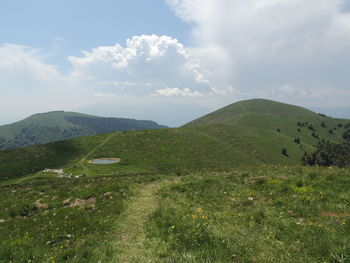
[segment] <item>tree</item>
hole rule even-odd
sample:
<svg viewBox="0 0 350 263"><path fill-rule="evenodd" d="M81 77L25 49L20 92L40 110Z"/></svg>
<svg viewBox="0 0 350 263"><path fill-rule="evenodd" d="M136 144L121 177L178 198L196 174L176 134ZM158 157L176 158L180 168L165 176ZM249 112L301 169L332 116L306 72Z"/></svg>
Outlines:
<svg viewBox="0 0 350 263"><path fill-rule="evenodd" d="M281 151L282 155L287 156L285 157L289 157L288 152L286 148L283 148Z"/></svg>
<svg viewBox="0 0 350 263"><path fill-rule="evenodd" d="M318 133L317 135L315 132L311 132L313 133L311 134L314 138L319 139Z"/></svg>
<svg viewBox="0 0 350 263"><path fill-rule="evenodd" d="M298 137L294 139L294 142L298 144L302 143L301 142L300 138Z"/></svg>
<svg viewBox="0 0 350 263"><path fill-rule="evenodd" d="M307 128L310 130L315 131L315 129L312 124L309 124Z"/></svg>
<svg viewBox="0 0 350 263"><path fill-rule="evenodd" d="M281 132L280 128L277 128L277 132Z"/></svg>
<svg viewBox="0 0 350 263"><path fill-rule="evenodd" d="M350 129L349 129L345 131L342 136L344 138L342 139L349 140L350 140Z"/></svg>
<svg viewBox="0 0 350 263"><path fill-rule="evenodd" d="M350 140L339 144L330 143L329 141L320 143L317 146L316 150L310 154L305 152L303 157L301 161L302 165L319 166L329 166L346 167L350 167Z"/></svg>

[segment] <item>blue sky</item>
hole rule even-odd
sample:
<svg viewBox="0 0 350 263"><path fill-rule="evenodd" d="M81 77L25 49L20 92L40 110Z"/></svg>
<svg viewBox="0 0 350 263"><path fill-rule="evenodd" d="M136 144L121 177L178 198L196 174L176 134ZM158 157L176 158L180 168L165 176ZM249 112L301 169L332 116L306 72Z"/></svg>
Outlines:
<svg viewBox="0 0 350 263"><path fill-rule="evenodd" d="M49 56L47 62L59 66L66 71L70 66L66 58L73 55L78 56L82 50L88 50L103 45L113 45L117 43L124 43L126 39L136 35L147 34L168 35L178 39L184 44L188 44L190 36L190 25L184 22L175 15L163 1L159 0L86 0L55 0L51 1L43 0L33 0L29 1L17 0L0 0L0 43L13 43L39 49Z"/></svg>
<svg viewBox="0 0 350 263"><path fill-rule="evenodd" d="M30 0L0 0L0 124L16 121L34 113L55 110L67 110L107 116L151 119L170 126L177 126L218 108L243 99L265 98L308 107L349 107L350 95L350 8L348 0L259 0L243 1L221 0L84 0Z"/></svg>

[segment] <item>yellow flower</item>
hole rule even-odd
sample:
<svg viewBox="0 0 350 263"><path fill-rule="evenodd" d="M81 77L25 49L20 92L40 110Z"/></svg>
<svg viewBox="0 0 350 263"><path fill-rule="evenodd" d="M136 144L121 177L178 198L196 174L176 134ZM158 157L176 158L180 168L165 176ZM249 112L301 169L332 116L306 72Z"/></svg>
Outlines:
<svg viewBox="0 0 350 263"><path fill-rule="evenodd" d="M202 213L204 210L201 208L197 208L197 212L200 213Z"/></svg>
<svg viewBox="0 0 350 263"><path fill-rule="evenodd" d="M191 219L196 219L198 217L195 215L190 216L193 218Z"/></svg>
<svg viewBox="0 0 350 263"><path fill-rule="evenodd" d="M175 226L172 226L169 228L174 229L175 229Z"/></svg>

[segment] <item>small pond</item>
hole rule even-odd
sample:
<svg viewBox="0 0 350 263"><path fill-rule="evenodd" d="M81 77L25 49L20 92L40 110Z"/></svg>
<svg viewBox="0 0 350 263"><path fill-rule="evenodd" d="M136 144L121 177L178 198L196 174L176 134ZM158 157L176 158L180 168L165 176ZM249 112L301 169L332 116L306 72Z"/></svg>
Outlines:
<svg viewBox="0 0 350 263"><path fill-rule="evenodd" d="M120 162L120 159L118 158L98 158L100 159L95 159L87 161L91 164L111 164L115 163Z"/></svg>

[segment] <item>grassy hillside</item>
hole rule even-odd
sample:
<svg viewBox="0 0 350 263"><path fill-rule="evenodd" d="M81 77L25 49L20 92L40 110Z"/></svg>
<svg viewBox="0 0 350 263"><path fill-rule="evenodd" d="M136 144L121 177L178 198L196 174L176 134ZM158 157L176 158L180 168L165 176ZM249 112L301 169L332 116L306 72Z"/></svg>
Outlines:
<svg viewBox="0 0 350 263"><path fill-rule="evenodd" d="M245 127L251 127L278 132L290 137L293 139L300 138L301 142L310 145L315 145L320 140L324 140L337 143L343 140L342 136L345 130L344 126L350 122L350 120L333 118L318 114L304 108L296 106L263 99L255 99L253 100L241 101L227 106L214 112L204 116L185 125L185 127L197 127L218 124L230 124Z"/></svg>
<svg viewBox="0 0 350 263"><path fill-rule="evenodd" d="M346 129L347 120L341 120L324 117L299 107L262 100L256 100L231 105L197 121L191 123L185 127L176 129L147 130L105 134L27 148L0 152L0 178L15 178L47 168L64 168L76 174L83 173L88 165L85 161L90 158L112 157L121 158L121 163L115 166L115 172L142 172L146 173L159 172L164 173L193 171L207 169L223 170L231 167L267 164L293 165L299 163L305 151L309 152L314 150L314 146L323 139L337 142L342 140L342 135ZM225 121L210 123L215 115ZM242 104L249 113L243 113ZM225 112L225 118L221 117L221 112ZM94 173L94 169L91 165L90 173ZM229 111L232 116L229 120ZM287 151L282 155L283 149ZM332 127L332 133L328 132Z"/></svg>
<svg viewBox="0 0 350 263"><path fill-rule="evenodd" d="M305 263L328 262L337 263L350 261L350 227L349 190L344 185L349 185L350 169L303 167L298 165L304 151L312 151L319 141L334 136L333 141L341 141L341 135L346 129L347 120L338 120L324 117L298 107L276 103L262 109L268 101L258 101L259 105L250 105L249 112L244 114L241 106L234 105L232 111L225 110L220 122L211 117L178 129L139 130L95 135L46 144L8 150L0 152L0 262L192 262L268 262ZM121 158L120 162L107 165L94 165L87 161L96 158ZM63 175L43 171L44 167L64 169ZM338 128L332 134L326 131L334 125ZM295 134L299 135L301 142L295 142ZM282 154L282 148L287 149L287 154ZM312 131L320 137L311 136Z"/></svg>
<svg viewBox="0 0 350 263"><path fill-rule="evenodd" d="M182 173L200 170L223 170L234 167L268 164L278 164L291 165L299 162L305 150L312 150L309 145L297 145L287 136L275 132L253 128L249 129L227 125L217 125L209 127L168 129L135 131L99 135L74 139L66 141L5 151L0 151L0 162L5 165L0 165L0 178L16 178L48 168L63 168L76 175L84 173L93 175L102 171L106 174L139 172L146 173ZM111 157L121 158L121 162L113 166L111 171L109 166L97 167L87 163L88 159ZM289 157L281 154L282 146L288 148Z"/></svg>
<svg viewBox="0 0 350 263"><path fill-rule="evenodd" d="M57 141L96 134L130 130L151 129L165 128L165 126L159 125L152 121L142 121L130 119L116 118L106 118L94 116L71 112L56 111L45 113L37 114L15 123L8 125L0 126L0 149L8 149Z"/></svg>
<svg viewBox="0 0 350 263"><path fill-rule="evenodd" d="M53 175L46 175L0 188L0 262L168 262L284 262L288 263L345 262L350 261L350 228L349 191L344 185L349 185L349 170L293 167L255 167L229 169L224 172L197 172L179 176L158 174L140 175L113 174L108 176L101 170L95 177L77 178L58 178Z"/></svg>

